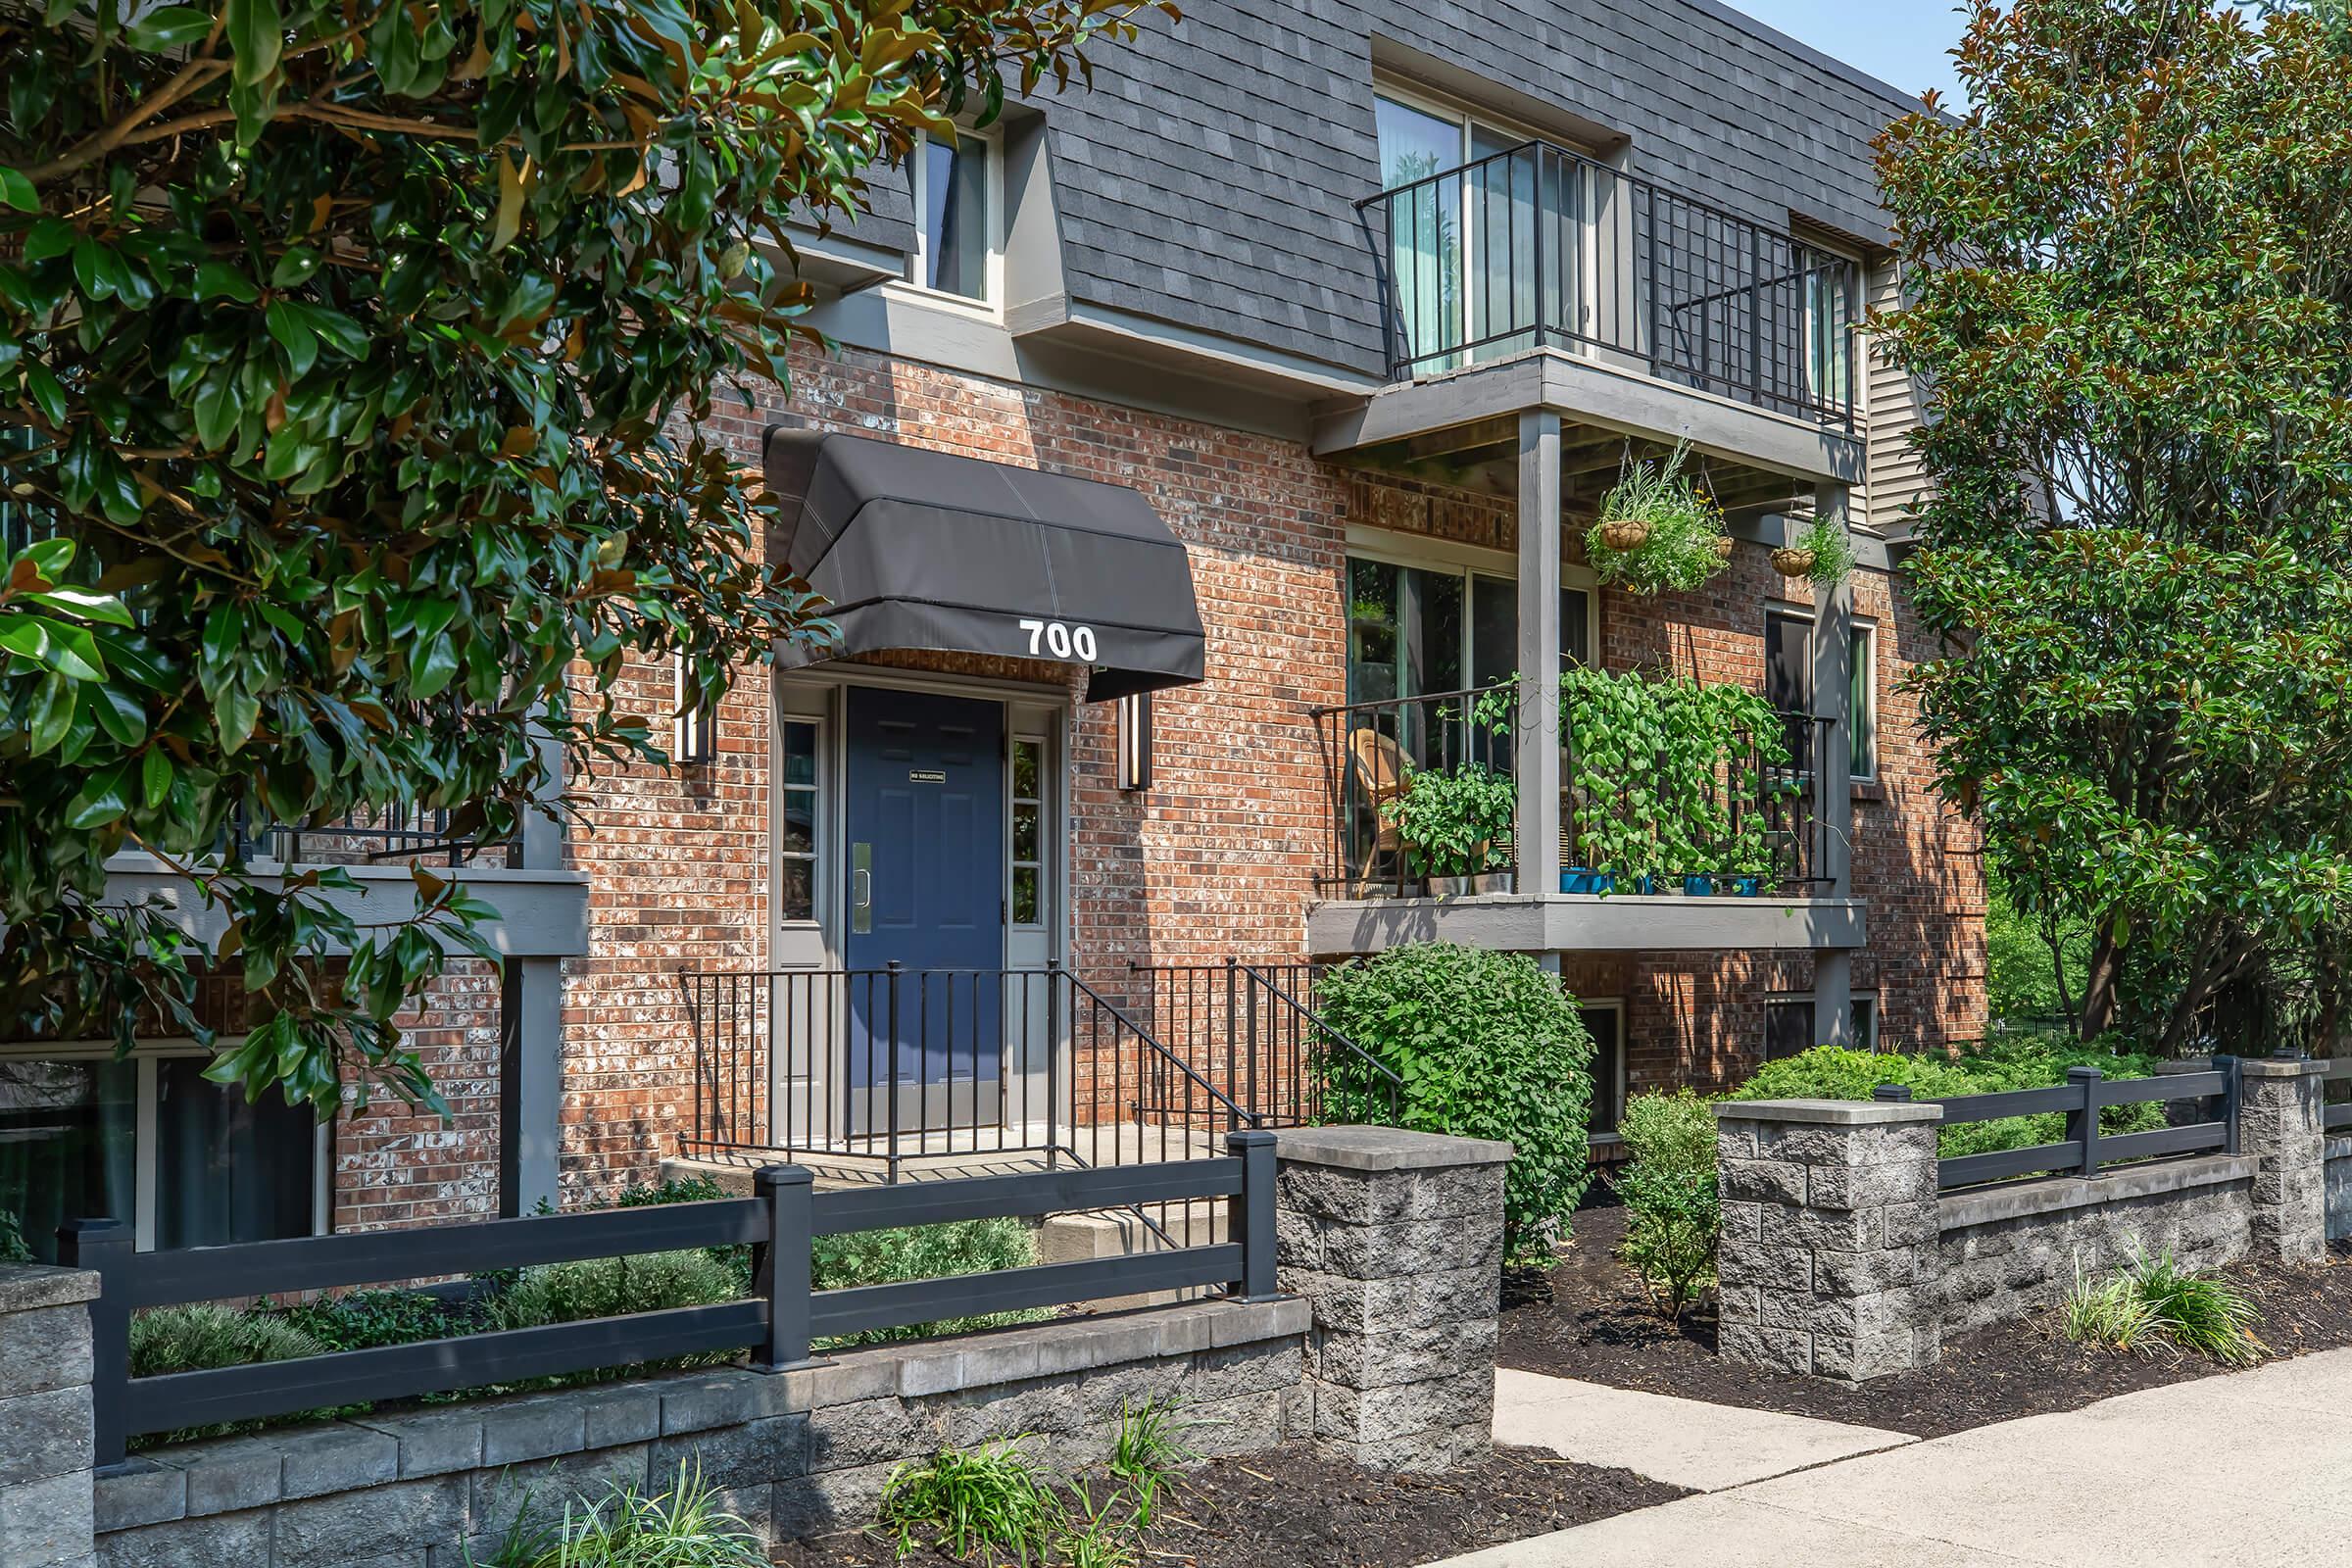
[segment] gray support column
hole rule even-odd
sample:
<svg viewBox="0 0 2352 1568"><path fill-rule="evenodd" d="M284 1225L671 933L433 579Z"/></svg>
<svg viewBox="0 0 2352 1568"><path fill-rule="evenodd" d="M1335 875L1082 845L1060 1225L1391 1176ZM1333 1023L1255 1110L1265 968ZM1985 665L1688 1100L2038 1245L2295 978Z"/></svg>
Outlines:
<svg viewBox="0 0 2352 1568"><path fill-rule="evenodd" d="M499 1207L503 1216L515 1217L558 1205L563 1064L562 1050L563 959L551 957L509 958L503 968Z"/></svg>
<svg viewBox="0 0 2352 1568"><path fill-rule="evenodd" d="M1513 735L1517 801L1515 824L1519 894L1556 893L1561 857L1560 791L1562 782L1560 751L1561 425L1557 414L1537 411L1520 416L1517 514L1518 569L1519 710Z"/></svg>
<svg viewBox="0 0 2352 1568"><path fill-rule="evenodd" d="M1314 1444L1333 1456L1382 1468L1420 1471L1446 1470L1486 1450L1492 1440L1497 1335L1497 1273L1501 1260L1503 1180L1510 1145L1370 1126L1283 1131L1276 1135L1276 1282L1278 1291L1305 1298L1312 1311L1304 1391L1312 1397Z"/></svg>
<svg viewBox="0 0 2352 1568"><path fill-rule="evenodd" d="M1933 1365L1939 1356L1941 1309L1936 1131L1943 1109L1929 1102L1792 1101L1717 1103L1719 1184L1721 1197L1719 1354L1735 1361L1853 1382Z"/></svg>
<svg viewBox="0 0 2352 1568"><path fill-rule="evenodd" d="M564 826L562 816L551 810L524 812L514 864L521 869L547 870L564 869L565 858ZM565 783L564 755L554 739L533 725L533 745L548 772L550 783L540 798L552 804L561 794Z"/></svg>
<svg viewBox="0 0 2352 1568"><path fill-rule="evenodd" d="M2256 1256L2269 1262L2315 1263L2326 1257L2327 1241L2324 1080L2317 1075L2320 1064L2301 1059L2239 1059L2238 1152L2258 1160L2252 1195L2252 1239Z"/></svg>
<svg viewBox="0 0 2352 1568"><path fill-rule="evenodd" d="M1852 804L1851 657L1854 606L1851 576L1832 586L1817 588L1812 655L1815 712L1835 719L1823 736L1818 799L1821 894L1841 899L1852 897L1851 853ZM1814 987L1815 1044L1852 1046L1850 956L1844 950L1816 950ZM1850 527L1848 487L1825 483L1816 488L1817 516L1839 527Z"/></svg>
<svg viewBox="0 0 2352 1568"><path fill-rule="evenodd" d="M99 1279L93 1272L0 1263L0 1562L12 1568L85 1568L94 1562L93 1346L89 1303L97 1295Z"/></svg>

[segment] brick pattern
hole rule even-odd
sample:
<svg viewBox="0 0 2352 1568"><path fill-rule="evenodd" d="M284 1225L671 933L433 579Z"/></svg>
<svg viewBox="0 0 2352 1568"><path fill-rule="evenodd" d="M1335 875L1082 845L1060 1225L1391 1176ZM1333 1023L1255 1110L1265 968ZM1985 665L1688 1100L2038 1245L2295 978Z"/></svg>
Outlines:
<svg viewBox="0 0 2352 1568"><path fill-rule="evenodd" d="M1856 1382L1934 1364L1940 1349L1935 1109L1929 1106L1855 1107L1851 1118L1834 1121L1778 1113L1772 1102L1718 1106L1718 1166L1722 1204L1719 1353L1743 1363Z"/></svg>
<svg viewBox="0 0 2352 1568"><path fill-rule="evenodd" d="M502 978L497 967L473 958L455 960L397 1022L451 1108L449 1118L380 1095L363 1108L348 1108L333 1129L332 1229L338 1232L488 1217L497 1213Z"/></svg>

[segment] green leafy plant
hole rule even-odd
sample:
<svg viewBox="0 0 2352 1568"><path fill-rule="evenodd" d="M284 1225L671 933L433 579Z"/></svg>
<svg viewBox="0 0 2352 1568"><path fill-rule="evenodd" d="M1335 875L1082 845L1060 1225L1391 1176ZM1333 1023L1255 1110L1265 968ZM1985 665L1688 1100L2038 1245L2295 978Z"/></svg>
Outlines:
<svg viewBox="0 0 2352 1568"><path fill-rule="evenodd" d="M2129 1265L2096 1280L2085 1275L2078 1258L2074 1283L2060 1308L2061 1327L2070 1339L2121 1351L2149 1354L2160 1340L2232 1367L2257 1363L2269 1349L2255 1333L2260 1311L2242 1291L2211 1273L2180 1269L2169 1251L2153 1255L2137 1250Z"/></svg>
<svg viewBox="0 0 2352 1568"><path fill-rule="evenodd" d="M902 1553L925 1543L962 1558L986 1550L1013 1552L1025 1563L1060 1535L1066 1515L1062 1503L1023 1447L1026 1438L989 1442L971 1449L944 1448L927 1458L901 1463L888 1478L878 1511L881 1522L895 1533Z"/></svg>
<svg viewBox="0 0 2352 1568"><path fill-rule="evenodd" d="M1512 1261L1541 1261L1563 1234L1588 1182L1587 1134L1592 1044L1560 981L1523 956L1433 943L1401 946L1333 969L1320 982L1320 1023L1359 1051L1321 1045L1312 1057L1331 1121L1385 1123L1436 1133L1510 1141L1515 1152L1504 1181L1504 1249ZM1402 1081L1401 1095L1392 1109L1393 1084L1369 1065L1378 1062Z"/></svg>
<svg viewBox="0 0 2352 1568"><path fill-rule="evenodd" d="M1198 1461L1200 1456L1184 1440L1190 1424L1178 1420L1178 1403L1173 1397L1152 1398L1139 1405L1123 1405L1108 1469L1127 1494L1135 1527L1148 1530L1156 1512L1159 1498L1181 1470Z"/></svg>
<svg viewBox="0 0 2352 1568"><path fill-rule="evenodd" d="M606 1207L631 1207L723 1200L733 1196L713 1176L699 1174L671 1177L653 1184L630 1183ZM709 1248L706 1253L726 1267L736 1279L739 1295L750 1295L753 1277L752 1248L739 1245Z"/></svg>
<svg viewBox="0 0 2352 1568"><path fill-rule="evenodd" d="M33 1255L23 1234L21 1223L16 1213L5 1207L0 1207L0 1263L29 1263L33 1261Z"/></svg>
<svg viewBox="0 0 2352 1568"><path fill-rule="evenodd" d="M817 1290L965 1275L1031 1266L1038 1260L1034 1232L1017 1218L998 1217L816 1238L812 1251L812 1282ZM825 1342L835 1347L921 1338L1047 1320L1054 1312L1043 1308L1010 1311L863 1332Z"/></svg>
<svg viewBox="0 0 2352 1568"><path fill-rule="evenodd" d="M1627 1210L1627 1226L1619 1256L1643 1284L1658 1310L1674 1320L1713 1282L1720 1224L1715 1119L1710 1103L1687 1089L1671 1095L1648 1093L1631 1099L1619 1125L1630 1158L1613 1183Z"/></svg>
<svg viewBox="0 0 2352 1568"><path fill-rule="evenodd" d="M491 1318L498 1328L514 1329L723 1302L739 1298L742 1293L735 1271L704 1250L696 1250L580 1260L526 1268L491 1301ZM564 1383L596 1382L632 1375L642 1371L718 1364L731 1359L731 1352L718 1351L566 1375Z"/></svg>
<svg viewBox="0 0 2352 1568"><path fill-rule="evenodd" d="M366 1290L270 1308L280 1320L317 1340L329 1350L352 1350L415 1343L477 1332L490 1326L490 1307L474 1296L453 1298L434 1293L399 1290Z"/></svg>
<svg viewBox="0 0 2352 1568"><path fill-rule="evenodd" d="M715 1489L703 1480L699 1468L682 1465L670 1489L651 1494L636 1481L616 1481L601 1498L567 1501L560 1520L536 1520L527 1502L489 1556L476 1559L468 1543L464 1560L471 1568L764 1568L771 1557L765 1544L745 1521L718 1506Z"/></svg>
<svg viewBox="0 0 2352 1568"><path fill-rule="evenodd" d="M264 1312L244 1311L212 1302L146 1308L130 1315L127 1338L129 1376L136 1378L297 1359L323 1353L330 1348L297 1326ZM254 1430L261 1422L211 1424L133 1439L134 1446L144 1447ZM332 1413L322 1410L285 1418L299 1420Z"/></svg>
<svg viewBox="0 0 2352 1568"><path fill-rule="evenodd" d="M448 812L453 835L502 843L573 773L598 763L661 761L660 725L624 679L635 662L682 659L693 706L715 703L736 667L829 637L813 597L761 548L781 517L710 414L729 382L782 383L813 292L793 269L790 222L851 220L866 209L865 169L900 165L960 111L993 121L1006 95L1086 74L1088 45L1136 31L1120 0L690 7L673 0L213 1L156 7L56 0L7 8L0 133L0 490L38 541L9 560L0 613L0 1024L56 1039L108 1033L127 1050L137 1018L209 1039L194 1009L196 960L239 968L260 1021L211 1066L215 1077L338 1111L347 1086L447 1108L396 1019L453 955L498 961L480 927L496 910L458 880L416 869L414 908L362 924L343 871L280 877L246 852L239 829L410 808ZM133 847L187 874L209 913L107 907L105 860Z"/></svg>
<svg viewBox="0 0 2352 1568"><path fill-rule="evenodd" d="M2099 1279L2087 1276L2077 1258L2073 1284L2060 1305L2061 1328L2069 1340L2126 1353L2153 1355L2162 1328L2156 1306L2137 1289L2137 1283L2129 1273L2115 1273Z"/></svg>
<svg viewBox="0 0 2352 1568"><path fill-rule="evenodd" d="M1587 559L1600 581L1642 594L1691 590L1703 585L1724 568L1726 563L1719 542L1727 537L1720 509L1684 470L1689 448L1680 444L1660 463L1632 461L1601 502L1597 518L1586 536ZM1646 535L1639 545L1623 549L1609 543L1614 524L1646 523Z"/></svg>
<svg viewBox="0 0 2352 1568"><path fill-rule="evenodd" d="M1827 518L1817 517L1798 532L1792 542L1792 548L1811 554L1812 564L1807 575L1816 584L1835 585L1850 575L1854 563L1854 554L1849 534L1843 526Z"/></svg>
<svg viewBox="0 0 2352 1568"><path fill-rule="evenodd" d="M1124 1489L1110 1489L1099 1494L1081 1486L1067 1514L1067 1525L1053 1541L1053 1555L1066 1568L1135 1568L1142 1553L1136 1536L1149 1522L1133 1512L1122 1518L1120 1511L1131 1503L1131 1494Z"/></svg>
<svg viewBox="0 0 2352 1568"><path fill-rule="evenodd" d="M1511 778L1476 761L1447 769L1417 769L1407 772L1401 791L1380 802L1381 816L1396 825L1414 874L1433 877L1465 877L1508 866L1516 813L1516 786Z"/></svg>
<svg viewBox="0 0 2352 1568"><path fill-rule="evenodd" d="M1904 281L1900 305L1873 319L1873 336L1933 406L1912 441L1925 468L1908 569L1925 642L1945 651L1914 671L1921 722L1946 799L1975 817L2017 908L2086 939L2071 997L2082 1037L2120 1028L2165 1054L2328 1047L2352 999L2352 736L2339 698L2352 622L2352 423L2321 389L2347 385L2352 320L2341 279L2352 261L2352 207L2333 152L2352 114L2352 57L2342 45L2342 5L2279 4L2255 27L2234 5L2026 0L1973 5L1955 58L1966 105L1898 119L1880 137L1878 170Z"/></svg>

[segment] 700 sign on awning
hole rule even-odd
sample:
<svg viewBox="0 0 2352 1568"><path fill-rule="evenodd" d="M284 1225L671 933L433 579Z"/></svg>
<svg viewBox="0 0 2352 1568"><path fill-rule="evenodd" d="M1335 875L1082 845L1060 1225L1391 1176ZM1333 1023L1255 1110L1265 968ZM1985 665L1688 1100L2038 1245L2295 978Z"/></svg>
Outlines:
<svg viewBox="0 0 2352 1568"><path fill-rule="evenodd" d="M1093 626L1033 618L1023 618L1017 622L1020 629L1029 635L1029 656L1095 663L1098 654L1098 639Z"/></svg>

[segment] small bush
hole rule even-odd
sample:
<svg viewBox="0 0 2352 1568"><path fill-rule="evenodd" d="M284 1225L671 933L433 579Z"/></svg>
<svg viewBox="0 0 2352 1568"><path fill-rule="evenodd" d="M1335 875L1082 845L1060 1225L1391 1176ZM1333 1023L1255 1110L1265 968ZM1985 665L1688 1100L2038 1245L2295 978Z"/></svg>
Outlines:
<svg viewBox="0 0 2352 1568"><path fill-rule="evenodd" d="M1125 1493L1136 1529L1150 1528L1162 1493L1170 1487L1178 1473L1200 1457L1184 1440L1191 1425L1176 1419L1177 1402L1172 1398L1154 1398L1135 1407L1122 1406L1119 1427L1108 1468Z"/></svg>
<svg viewBox="0 0 2352 1568"><path fill-rule="evenodd" d="M1321 981L1322 1022L1398 1076L1403 1085L1401 1106L1392 1115L1388 1087L1350 1054L1333 1049L1316 1053L1327 1113L1335 1121L1389 1122L1420 1131L1511 1142L1515 1152L1505 1178L1505 1251L1513 1261L1541 1261L1561 1236L1589 1182L1587 1138L1592 1044L1560 980L1525 956L1435 943L1403 946L1331 970Z"/></svg>
<svg viewBox="0 0 2352 1568"><path fill-rule="evenodd" d="M131 1314L127 1336L129 1376L136 1378L295 1359L324 1353L329 1348L306 1331L266 1311L240 1311L211 1302L149 1308ZM263 1422L208 1425L133 1438L132 1446L143 1447L256 1430ZM278 1421L301 1420L334 1413L322 1409L274 1418Z"/></svg>
<svg viewBox="0 0 2352 1568"><path fill-rule="evenodd" d="M727 1191L714 1177L705 1174L669 1178L651 1185L633 1183L623 1188L610 1205L599 1206L630 1207L722 1200L738 1196ZM739 1297L751 1294L753 1271L752 1248L739 1245L709 1248L706 1253L728 1269L736 1277Z"/></svg>
<svg viewBox="0 0 2352 1568"><path fill-rule="evenodd" d="M1619 1127L1631 1158L1613 1183L1627 1209L1627 1230L1619 1255L1642 1282L1656 1306L1674 1319L1713 1281L1720 1225L1715 1120L1710 1104L1687 1089L1672 1095L1649 1093L1633 1098Z"/></svg>
<svg viewBox="0 0 2352 1568"><path fill-rule="evenodd" d="M516 1329L722 1302L741 1298L734 1272L703 1250L689 1250L528 1267L492 1301L491 1315L495 1328ZM604 1381L644 1372L718 1364L733 1358L730 1352L714 1352L573 1374L536 1386L559 1386Z"/></svg>
<svg viewBox="0 0 2352 1568"><path fill-rule="evenodd" d="M465 1560L472 1568L766 1568L770 1553L743 1520L716 1507L714 1492L696 1472L682 1466L676 1483L669 1491L650 1496L633 1482L615 1483L601 1500L567 1503L560 1523L532 1524L527 1506L489 1557L476 1559L468 1545Z"/></svg>
<svg viewBox="0 0 2352 1568"><path fill-rule="evenodd" d="M2137 1252L2130 1265L2101 1279L2086 1278L2078 1263L2075 1282L2061 1307L2061 1327L2071 1340L2147 1355L2160 1338L2230 1366L2247 1366L2261 1359L2268 1349L2255 1333L2260 1311L2240 1290L2215 1275L2180 1269L2169 1252L2152 1256Z"/></svg>
<svg viewBox="0 0 2352 1568"><path fill-rule="evenodd" d="M812 1285L820 1290L965 1275L1030 1266L1037 1261L1035 1238L1025 1223L1007 1216L817 1238L812 1246ZM825 1342L834 1347L912 1339L1041 1321L1053 1315L1049 1309L1031 1309L954 1319L865 1332Z"/></svg>
<svg viewBox="0 0 2352 1568"><path fill-rule="evenodd" d="M379 1288L269 1309L280 1320L314 1337L330 1350L341 1351L403 1345L474 1333L488 1325L489 1309L483 1301L469 1298L451 1298L421 1291Z"/></svg>
<svg viewBox="0 0 2352 1568"><path fill-rule="evenodd" d="M1064 1531L1065 1509L1022 1447L1023 1439L988 1443L969 1450L943 1449L929 1458L898 1465L888 1480L880 1506L880 1522L895 1532L901 1553L911 1551L929 1532L930 1544L960 1558L979 1550L1009 1551L1027 1561Z"/></svg>

